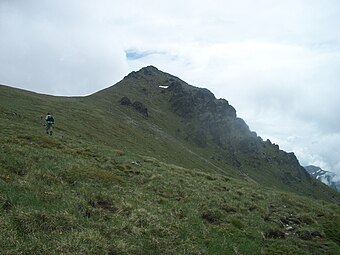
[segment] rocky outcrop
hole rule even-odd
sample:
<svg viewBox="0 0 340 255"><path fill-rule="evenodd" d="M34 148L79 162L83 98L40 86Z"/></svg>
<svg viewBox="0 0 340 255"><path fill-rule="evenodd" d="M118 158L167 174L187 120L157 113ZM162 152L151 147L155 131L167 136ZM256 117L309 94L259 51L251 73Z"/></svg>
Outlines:
<svg viewBox="0 0 340 255"><path fill-rule="evenodd" d="M138 101L135 101L133 104L129 98L124 96L124 97L121 98L120 101L119 101L121 105L127 106L131 107L130 106L138 112L142 114L144 117L148 118L148 116L149 116L147 107L142 103Z"/></svg>
<svg viewBox="0 0 340 255"><path fill-rule="evenodd" d="M166 92L169 93L169 101L172 111L184 119L187 123L186 134L186 138L192 141L200 147L204 147L210 139L217 144L224 147L229 147L230 141L236 139L239 143L244 137L253 137L253 136L245 122L241 119L236 117L236 110L224 99L216 99L213 93L212 93L207 89L197 88L189 85L179 80L166 81L170 84Z"/></svg>
<svg viewBox="0 0 340 255"><path fill-rule="evenodd" d="M254 183L262 184L290 191L294 191L310 196L314 196L314 190L324 190L324 185L320 186L300 165L294 154L285 152L277 145L268 140L264 141L256 133L251 131L245 121L237 116L236 111L226 99L217 99L209 90L192 86L174 76L161 71L153 67L145 67L139 71L130 73L117 87L125 95L135 96L139 100L128 106L148 117L147 104L156 112L151 121L166 131L177 140L184 143L186 147L190 148L207 162L211 161L212 165L217 166L218 171L225 172L231 171L236 175ZM331 193L323 195L316 195L327 197ZM168 121L176 121L169 125ZM129 105L128 100L122 100Z"/></svg>
<svg viewBox="0 0 340 255"><path fill-rule="evenodd" d="M127 97L122 97L120 101L120 104L123 105L128 106L132 105L132 104L131 100Z"/></svg>
<svg viewBox="0 0 340 255"><path fill-rule="evenodd" d="M144 116L147 117L148 117L148 110L144 105L144 104L138 101L135 101L132 105L133 108Z"/></svg>

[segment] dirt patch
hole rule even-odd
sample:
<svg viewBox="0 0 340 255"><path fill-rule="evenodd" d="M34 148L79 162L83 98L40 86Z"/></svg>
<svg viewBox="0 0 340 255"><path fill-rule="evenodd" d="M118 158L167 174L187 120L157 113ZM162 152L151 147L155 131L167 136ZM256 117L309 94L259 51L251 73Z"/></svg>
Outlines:
<svg viewBox="0 0 340 255"><path fill-rule="evenodd" d="M201 216L203 220L204 220L208 223L212 224L217 225L221 224L222 220L221 222L221 217L217 212L213 211L205 211L207 212L203 212Z"/></svg>
<svg viewBox="0 0 340 255"><path fill-rule="evenodd" d="M112 213L116 213L118 210L118 208L114 206L113 205L110 201L102 200L97 201L91 200L90 199L89 203L92 207L97 208L104 209L102 210L108 211Z"/></svg>

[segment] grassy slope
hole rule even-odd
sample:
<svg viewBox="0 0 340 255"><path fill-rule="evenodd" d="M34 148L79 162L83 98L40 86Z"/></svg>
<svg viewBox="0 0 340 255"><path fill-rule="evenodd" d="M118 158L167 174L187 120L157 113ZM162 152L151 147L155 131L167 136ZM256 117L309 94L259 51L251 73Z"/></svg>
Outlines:
<svg viewBox="0 0 340 255"><path fill-rule="evenodd" d="M312 254L340 254L340 210L338 206L327 202L311 200L289 193L281 192L215 173L216 168L193 154L200 151L189 152L181 146L187 146L160 129L167 116L162 117L162 110L150 108L159 123L152 129L146 127L153 124L133 111L107 102L115 102L121 95L109 95L100 102L96 96L85 98L59 98L39 95L0 86L0 93L0 243L0 250L5 254L35 253L39 254L82 254L86 253L99 254ZM40 122L40 115L50 110L56 116L57 126L54 137L46 136ZM173 117L173 133L177 124ZM114 122L109 118L108 113L113 114ZM155 146L154 138L160 145Z"/></svg>
<svg viewBox="0 0 340 255"><path fill-rule="evenodd" d="M185 131L189 120L181 118L170 109L169 100L169 92L157 86L162 85L168 85L167 80L177 78L154 68L145 68L140 71L130 75L116 85L101 91L87 98L89 104L94 106L98 109L106 109L106 114L118 122L118 126L110 119L104 126L112 127L110 132L118 132L117 137L124 138L117 144L126 144L124 139L131 137L132 142L127 147L137 153L142 152L147 155L154 156L163 161L191 168L198 168L204 171L216 172L248 180L253 180L259 184L297 193L319 199L340 202L340 195L335 191L330 189L323 183L313 181L303 169L304 174L297 168L301 168L296 160L289 161L286 153L271 145L261 149L268 158L264 159L247 152L239 152L234 155L238 161L243 162L241 167L234 167L229 152L225 152L210 140L205 148L200 148L185 139ZM118 102L123 96L127 96L133 101L141 101L147 106L150 114L148 120L135 114L134 110L121 106ZM188 90L198 90L194 86L186 85ZM108 143L108 137L104 135L104 140ZM270 165L264 160L272 160ZM299 181L294 180L297 176ZM150 72L148 76L145 71ZM261 147L266 143L261 143Z"/></svg>

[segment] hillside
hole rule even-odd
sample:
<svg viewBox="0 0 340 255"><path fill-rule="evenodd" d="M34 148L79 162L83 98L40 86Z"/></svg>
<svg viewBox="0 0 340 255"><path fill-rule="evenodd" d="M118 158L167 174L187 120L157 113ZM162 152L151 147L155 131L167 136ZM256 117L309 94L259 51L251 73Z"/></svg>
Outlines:
<svg viewBox="0 0 340 255"><path fill-rule="evenodd" d="M101 109L106 109L107 113L117 120L128 132L129 136L139 136L133 138L134 144L126 145L130 148L134 147L134 152L145 151L146 155L155 156L164 161L186 167L204 169L204 171L215 172L247 180L247 181L284 190L291 191L311 197L340 202L338 194L328 188L320 182L316 182L297 161L294 153L287 153L279 149L278 145L272 144L269 140L263 141L255 132L251 132L245 122L236 115L236 111L225 99L217 99L209 90L195 87L188 84L176 77L160 71L156 67L149 66L137 72L132 72L116 85L90 96L91 104ZM118 103L122 97L128 97L132 102L137 101L143 103L148 110L149 118L143 118L142 114L136 117L133 107L123 107ZM121 127L114 125L112 132L119 131ZM122 140L119 144L126 143Z"/></svg>
<svg viewBox="0 0 340 255"><path fill-rule="evenodd" d="M283 151L269 141L264 141L249 129L243 120L237 117L235 109L225 100L217 99L207 90L191 86L171 75L162 72L153 67L148 67L136 72L131 73L116 85L87 97L70 98L42 95L0 85L0 230L0 248L3 254L226 254L340 254L340 207L334 202L339 201L339 194L320 182L309 177L298 163L294 155ZM46 136L40 118L49 110L57 120L54 136Z"/></svg>

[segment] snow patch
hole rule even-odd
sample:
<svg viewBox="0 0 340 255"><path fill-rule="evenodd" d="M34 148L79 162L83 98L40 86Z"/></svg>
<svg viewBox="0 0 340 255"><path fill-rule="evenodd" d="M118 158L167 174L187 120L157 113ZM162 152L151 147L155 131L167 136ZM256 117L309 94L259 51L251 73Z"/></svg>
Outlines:
<svg viewBox="0 0 340 255"><path fill-rule="evenodd" d="M166 89L170 86L167 86L159 85L159 88L163 88Z"/></svg>

